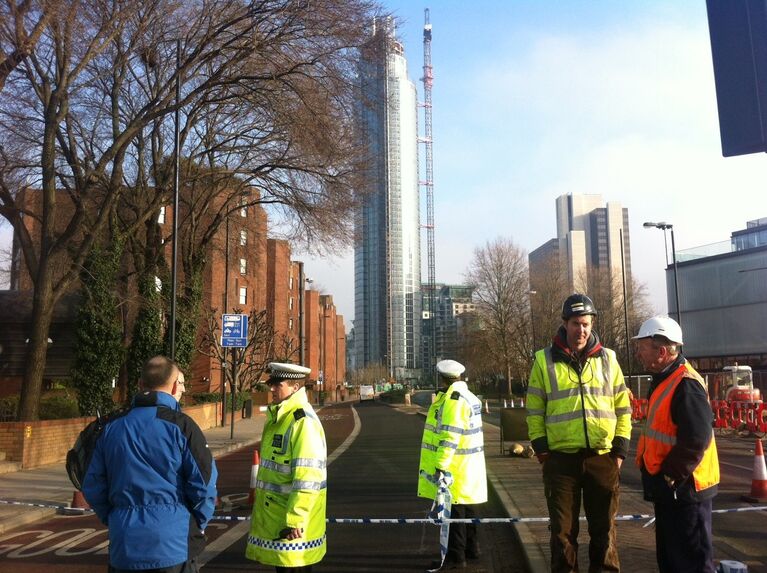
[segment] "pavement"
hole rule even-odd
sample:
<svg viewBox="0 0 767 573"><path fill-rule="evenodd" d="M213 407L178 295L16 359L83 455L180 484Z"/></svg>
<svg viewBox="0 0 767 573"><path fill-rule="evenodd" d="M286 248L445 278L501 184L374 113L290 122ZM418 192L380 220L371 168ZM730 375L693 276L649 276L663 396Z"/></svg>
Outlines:
<svg viewBox="0 0 767 573"><path fill-rule="evenodd" d="M13 472L0 475L0 500L47 505L64 506L68 507L72 503L75 490L67 475L64 462L60 462L32 469ZM207 439L208 445L215 458L254 443L260 440L266 415L261 412L254 412L251 418L236 421L232 440L230 426L211 428L203 431ZM57 509L16 505L0 505L0 537L7 532L53 516L57 513Z"/></svg>
<svg viewBox="0 0 767 573"><path fill-rule="evenodd" d="M508 453L508 447L502 452L500 442L500 429L495 425L487 422L483 425L485 441L485 453L488 477L492 486L497 493L509 517L547 517L541 470L536 458L511 457ZM67 476L63 462L39 468L0 475L0 499L65 506L72 501L74 490ZM647 520L617 522L619 555L625 571L656 571L654 528L645 526ZM234 430L234 439L230 439L230 427L216 427L203 431L215 457L257 442L261 436L265 418L264 413L254 413L254 417L236 422ZM526 559L529 571L536 573L549 570L550 557L548 523L515 523L515 529ZM0 536L11 530L54 515L56 509L0 505ZM621 489L619 514L652 514L652 506L643 500L641 490L623 485ZM581 521L579 564L586 570L588 562L588 535L585 522ZM398 409L426 415L425 408L415 405L391 405Z"/></svg>

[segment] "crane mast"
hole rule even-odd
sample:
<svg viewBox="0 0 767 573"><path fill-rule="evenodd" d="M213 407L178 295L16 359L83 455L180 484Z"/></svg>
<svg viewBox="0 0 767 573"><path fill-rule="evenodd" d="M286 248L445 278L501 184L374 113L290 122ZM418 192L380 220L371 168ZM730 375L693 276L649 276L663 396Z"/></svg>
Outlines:
<svg viewBox="0 0 767 573"><path fill-rule="evenodd" d="M425 178L422 182L426 195L426 233L427 237L428 309L431 326L430 364L429 368L434 369L437 357L436 343L437 339L436 294L435 262L434 215L433 150L432 115L432 98L433 72L431 60L431 50L432 28L430 21L429 8L425 12L425 21L423 35L424 60L422 81L424 85L424 102L422 106L424 110L424 137L420 140L424 145L425 167Z"/></svg>

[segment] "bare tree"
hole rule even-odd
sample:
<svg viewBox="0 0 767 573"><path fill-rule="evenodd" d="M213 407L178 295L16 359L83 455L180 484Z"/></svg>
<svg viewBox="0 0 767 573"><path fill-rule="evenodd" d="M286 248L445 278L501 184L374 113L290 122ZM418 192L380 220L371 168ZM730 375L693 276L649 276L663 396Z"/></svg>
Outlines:
<svg viewBox="0 0 767 573"><path fill-rule="evenodd" d="M502 372L506 379L508 393L512 394L512 378L516 375L520 378L529 366L530 346L529 327L530 323L529 302L529 283L526 253L510 239L498 238L486 243L484 247L476 248L466 276L468 282L474 289L477 310L483 329L488 332L487 345L495 361L502 365Z"/></svg>
<svg viewBox="0 0 767 573"><path fill-rule="evenodd" d="M131 238L144 229L148 238L142 248L151 263L162 251L162 238L151 222L167 199L174 176L169 166L169 118L179 109L182 116L182 151L191 161L222 169L258 190L256 202L274 204L309 241L324 237L347 240L356 172L351 122L355 80L353 51L365 41L365 27L376 6L364 0L322 0L310 3L296 0L241 2L233 0L187 4L156 1L114 4L108 0L86 0L60 4L52 17L36 4L23 21L40 23L36 42L10 66L0 106L0 214L12 224L34 289L31 333L19 411L20 420L36 419L52 311L57 300L72 287L95 240L117 232ZM224 214L229 202L217 204Z"/></svg>
<svg viewBox="0 0 767 573"><path fill-rule="evenodd" d="M5 0L0 5L0 92L2 92L7 79L23 60L29 57L51 19L56 17L60 3L52 0L37 2L30 0L24 0L18 3L12 0Z"/></svg>
<svg viewBox="0 0 767 573"><path fill-rule="evenodd" d="M534 266L535 271L531 270L530 282L531 290L530 296L533 343L532 348L533 352L549 344L561 324L561 314L563 302L571 293L569 291L566 271L560 263L558 256L552 255L540 263Z"/></svg>

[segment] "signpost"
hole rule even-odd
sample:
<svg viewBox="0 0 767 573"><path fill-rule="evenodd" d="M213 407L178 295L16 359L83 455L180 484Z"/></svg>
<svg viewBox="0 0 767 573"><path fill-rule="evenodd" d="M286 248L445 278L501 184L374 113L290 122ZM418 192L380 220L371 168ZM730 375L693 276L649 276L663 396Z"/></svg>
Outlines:
<svg viewBox="0 0 767 573"><path fill-rule="evenodd" d="M247 348L248 334L248 315L242 314L224 314L222 317L222 328L221 345L224 349L224 357L228 351L227 348L232 348L231 394L232 408L230 423L230 439L233 439L234 425L234 412L236 400L236 359L235 348Z"/></svg>

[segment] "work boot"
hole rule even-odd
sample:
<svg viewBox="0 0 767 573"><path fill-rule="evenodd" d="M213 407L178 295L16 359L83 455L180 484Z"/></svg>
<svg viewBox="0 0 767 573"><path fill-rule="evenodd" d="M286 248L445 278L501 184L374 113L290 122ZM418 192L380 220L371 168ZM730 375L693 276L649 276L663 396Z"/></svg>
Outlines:
<svg viewBox="0 0 767 573"><path fill-rule="evenodd" d="M444 564L442 564L441 560L435 560L432 562L430 568L426 571L430 571L434 572L439 571L439 572L446 571L461 570L466 569L467 565L466 561L457 561L446 557Z"/></svg>

